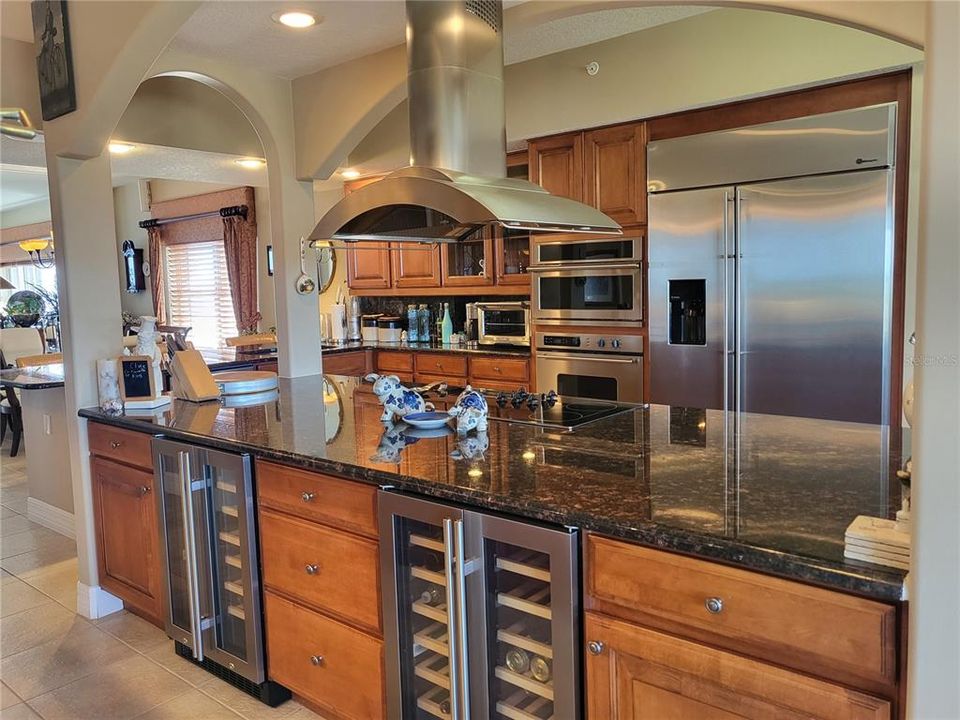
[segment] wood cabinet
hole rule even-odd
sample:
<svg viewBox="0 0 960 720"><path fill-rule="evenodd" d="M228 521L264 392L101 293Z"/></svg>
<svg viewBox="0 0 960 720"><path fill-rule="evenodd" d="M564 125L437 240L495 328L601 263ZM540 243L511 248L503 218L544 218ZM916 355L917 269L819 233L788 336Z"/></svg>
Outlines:
<svg viewBox="0 0 960 720"><path fill-rule="evenodd" d="M442 285L449 287L480 287L492 285L494 281L494 231L487 227L478 237L455 243L448 243L440 246L442 278Z"/></svg>
<svg viewBox="0 0 960 720"><path fill-rule="evenodd" d="M322 367L324 374L358 376L373 371L372 350L357 350L353 351L323 354Z"/></svg>
<svg viewBox="0 0 960 720"><path fill-rule="evenodd" d="M392 284L394 288L435 288L441 286L441 275L440 248L418 243L394 243L390 249Z"/></svg>
<svg viewBox="0 0 960 720"><path fill-rule="evenodd" d="M690 718L709 718L719 720L779 718L837 720L890 719L892 706L889 701L828 682L593 613L587 612L585 621L587 720L660 720Z"/></svg>
<svg viewBox="0 0 960 720"><path fill-rule="evenodd" d="M377 352L376 367L380 374L396 374L402 381L419 383L446 382L452 385L464 386L468 383L475 387L502 390L515 390L522 386L530 389L531 371L531 359L525 356L464 354L440 352L392 351L381 350Z"/></svg>
<svg viewBox="0 0 960 720"><path fill-rule="evenodd" d="M386 289L391 287L391 270L390 251L387 243L377 242L357 242L344 251L346 256L348 287L358 289Z"/></svg>
<svg viewBox="0 0 960 720"><path fill-rule="evenodd" d="M530 241L531 237L528 231L511 230L504 228L495 233L493 246L494 281L497 286L520 286L529 290L530 282L529 270L531 247Z"/></svg>
<svg viewBox="0 0 960 720"><path fill-rule="evenodd" d="M528 144L530 179L554 194L586 203L605 213L625 227L646 224L646 124L642 121L580 132L569 133L532 140Z"/></svg>
<svg viewBox="0 0 960 720"><path fill-rule="evenodd" d="M552 194L578 201L584 200L583 164L583 132L573 132L529 141L528 145L530 181L540 185Z"/></svg>
<svg viewBox="0 0 960 720"><path fill-rule="evenodd" d="M91 461L92 489L98 565L101 586L124 601L124 606L158 625L163 626L164 610L158 525L153 473L141 467L133 467L104 457L94 456Z"/></svg>
<svg viewBox="0 0 960 720"><path fill-rule="evenodd" d="M596 208L624 226L633 226L646 223L646 132L644 123L634 123L588 131L584 133L584 202Z"/></svg>

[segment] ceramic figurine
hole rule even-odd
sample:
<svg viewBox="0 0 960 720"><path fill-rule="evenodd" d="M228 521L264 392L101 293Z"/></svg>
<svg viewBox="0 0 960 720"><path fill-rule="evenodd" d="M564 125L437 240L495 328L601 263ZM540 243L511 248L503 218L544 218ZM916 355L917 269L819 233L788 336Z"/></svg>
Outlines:
<svg viewBox="0 0 960 720"><path fill-rule="evenodd" d="M405 432L411 427L403 422L397 425L391 425L385 428L382 434L375 454L370 457L370 461L381 463L396 464L400 463L401 452L406 446L417 442L418 438L407 436Z"/></svg>
<svg viewBox="0 0 960 720"><path fill-rule="evenodd" d="M434 405L425 401L419 393L403 386L396 375L388 375L368 374L365 379L373 383L373 391L385 409L380 421L388 424L393 422L395 417L402 419L407 414L420 413L434 410Z"/></svg>
<svg viewBox="0 0 960 720"><path fill-rule="evenodd" d="M486 432L487 426L488 405L483 395L468 385L457 399L454 405L449 411L450 415L456 418L457 431L458 435L464 435L475 428L479 432Z"/></svg>
<svg viewBox="0 0 960 720"><path fill-rule="evenodd" d="M154 377L154 387L163 388L163 380L161 370L161 351L157 343L158 335L156 328L157 318L152 316L141 316L137 340L136 354L150 357L152 361L152 370Z"/></svg>
<svg viewBox="0 0 960 720"><path fill-rule="evenodd" d="M464 459L469 460L478 459L482 460L486 451L489 447L489 439L486 431L478 431L476 435L468 436L462 436L458 438L457 446L450 454L451 458L458 460Z"/></svg>

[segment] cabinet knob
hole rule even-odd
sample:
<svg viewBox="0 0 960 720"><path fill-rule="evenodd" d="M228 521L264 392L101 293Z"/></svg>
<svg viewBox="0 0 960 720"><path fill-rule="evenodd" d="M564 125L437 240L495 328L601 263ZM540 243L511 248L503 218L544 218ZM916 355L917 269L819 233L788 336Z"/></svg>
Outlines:
<svg viewBox="0 0 960 720"><path fill-rule="evenodd" d="M111 440L110 445L112 449L117 449L122 445L122 441L112 441Z"/></svg>
<svg viewBox="0 0 960 720"><path fill-rule="evenodd" d="M315 493L311 492L305 492L307 491L301 493L301 498L303 502L311 502L315 497Z"/></svg>
<svg viewBox="0 0 960 720"><path fill-rule="evenodd" d="M151 488L148 486L142 485L144 486L140 486L139 491L140 495L143 496L150 492Z"/></svg>
<svg viewBox="0 0 960 720"><path fill-rule="evenodd" d="M495 372L500 373L502 373L502 371L500 367L498 366L494 366L493 368Z"/></svg>
<svg viewBox="0 0 960 720"><path fill-rule="evenodd" d="M705 600L705 606L708 612L712 614L719 614L723 609L723 602L722 598L716 597L710 597Z"/></svg>
<svg viewBox="0 0 960 720"><path fill-rule="evenodd" d="M588 652L592 655L600 655L604 648L604 643L600 641L590 641L587 646Z"/></svg>
<svg viewBox="0 0 960 720"><path fill-rule="evenodd" d="M441 362L437 361L436 363L436 367L439 369L442 369L442 365Z"/></svg>
<svg viewBox="0 0 960 720"><path fill-rule="evenodd" d="M321 666L324 661L324 657L321 655L311 655L310 660L311 664L315 666Z"/></svg>
<svg viewBox="0 0 960 720"><path fill-rule="evenodd" d="M309 575L316 575L319 571L319 566L316 564L307 564L305 567L305 572Z"/></svg>

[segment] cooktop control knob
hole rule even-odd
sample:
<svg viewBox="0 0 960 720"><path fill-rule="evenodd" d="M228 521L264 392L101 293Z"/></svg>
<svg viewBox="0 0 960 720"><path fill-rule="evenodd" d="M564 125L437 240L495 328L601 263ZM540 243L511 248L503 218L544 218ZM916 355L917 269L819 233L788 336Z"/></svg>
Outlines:
<svg viewBox="0 0 960 720"><path fill-rule="evenodd" d="M613 339L611 342L612 347L615 348L619 349L621 347L621 343L620 339Z"/></svg>
<svg viewBox="0 0 960 720"><path fill-rule="evenodd" d="M605 347L606 343L605 339L601 338L600 337L597 341L597 347Z"/></svg>

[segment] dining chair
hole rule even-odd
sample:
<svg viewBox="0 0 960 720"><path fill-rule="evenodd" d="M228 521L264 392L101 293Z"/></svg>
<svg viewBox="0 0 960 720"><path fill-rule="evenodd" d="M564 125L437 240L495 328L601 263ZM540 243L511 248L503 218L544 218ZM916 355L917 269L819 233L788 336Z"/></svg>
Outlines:
<svg viewBox="0 0 960 720"><path fill-rule="evenodd" d="M63 353L45 353L36 355L23 356L16 358L16 365L18 368L33 367L51 364L63 363Z"/></svg>
<svg viewBox="0 0 960 720"><path fill-rule="evenodd" d="M45 349L46 345L42 331L36 328L25 328L15 327L0 329L0 347L7 363L14 363L18 357L42 354Z"/></svg>
<svg viewBox="0 0 960 720"><path fill-rule="evenodd" d="M257 333L226 338L225 342L228 347L247 347L257 345L270 345L277 346L277 336L273 333Z"/></svg>

